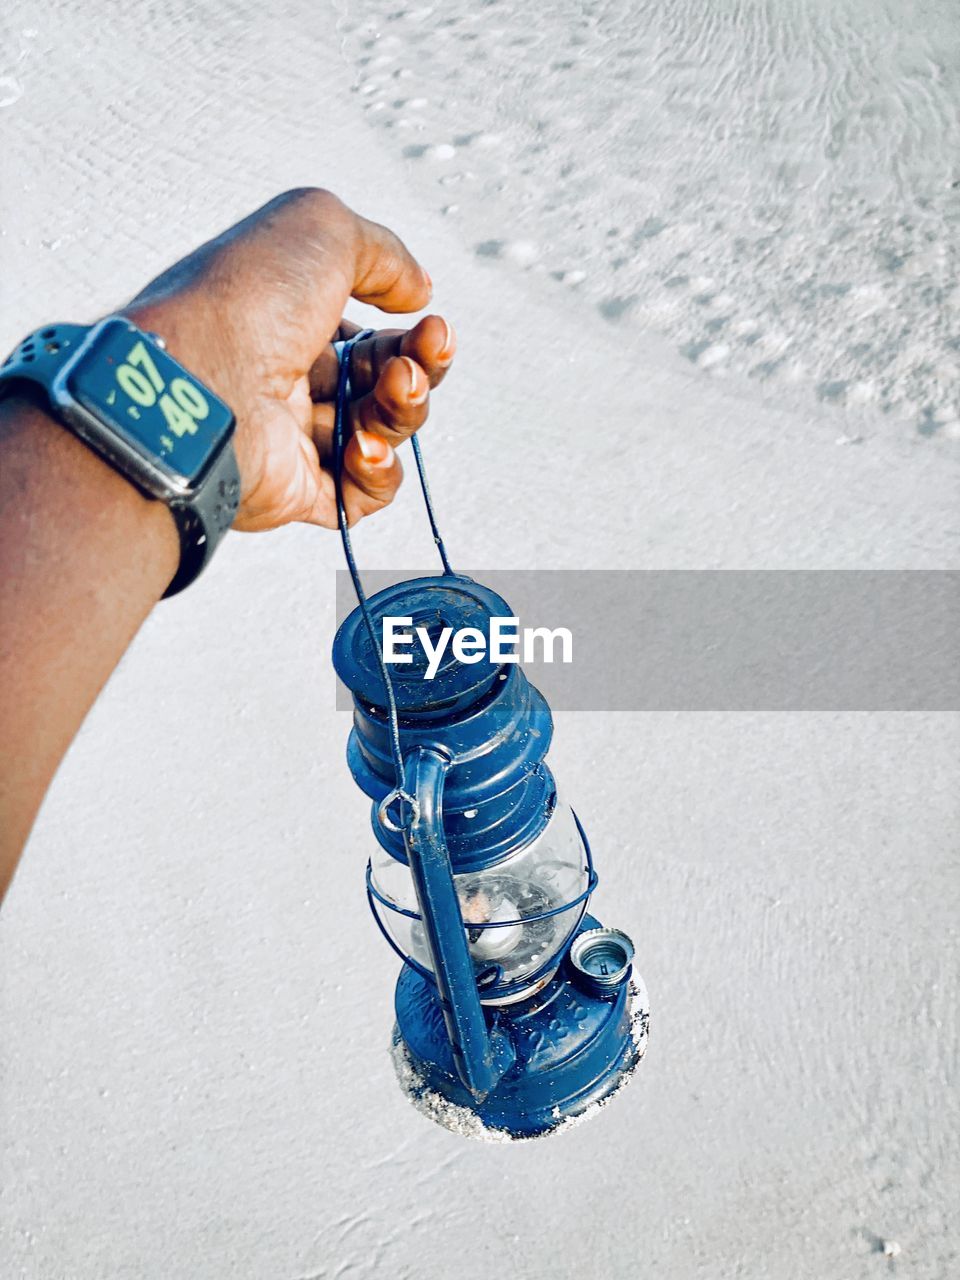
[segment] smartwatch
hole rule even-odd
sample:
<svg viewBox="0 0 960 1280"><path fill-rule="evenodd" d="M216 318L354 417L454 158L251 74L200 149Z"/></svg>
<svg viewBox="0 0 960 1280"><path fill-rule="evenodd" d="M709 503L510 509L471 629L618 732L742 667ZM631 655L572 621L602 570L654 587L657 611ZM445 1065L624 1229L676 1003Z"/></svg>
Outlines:
<svg viewBox="0 0 960 1280"><path fill-rule="evenodd" d="M166 352L161 338L143 332L123 316L111 316L91 326L52 323L26 337L0 366L0 395L32 390L52 417L82 440L146 496L166 503L175 519L181 542L180 565L164 596L174 595L196 579L235 518L240 498L240 478L232 442L235 416L225 403Z"/></svg>

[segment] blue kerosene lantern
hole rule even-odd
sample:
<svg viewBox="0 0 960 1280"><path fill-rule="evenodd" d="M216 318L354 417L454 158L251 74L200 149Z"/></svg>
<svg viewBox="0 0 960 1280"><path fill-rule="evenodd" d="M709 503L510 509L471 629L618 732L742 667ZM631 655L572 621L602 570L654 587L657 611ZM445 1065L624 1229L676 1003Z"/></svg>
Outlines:
<svg viewBox="0 0 960 1280"><path fill-rule="evenodd" d="M546 759L553 724L548 705L517 664L461 663L449 651L432 680L425 678L428 658L419 642L410 647L411 663L386 668L381 650L382 618L403 618L435 637L444 628L475 628L489 637L490 618L512 616L507 602L487 588L452 571L437 530L416 438L413 447L430 520L443 563L444 574L402 582L366 600L355 567L341 504L341 534L360 603L336 633L332 662L354 699L354 722L346 755L355 781L373 801L372 824L379 847L367 866L369 904L383 933L404 963L396 989L396 1044L406 1084L433 1117L460 1129L531 1137L549 1132L613 1094L635 1070L645 1048L648 1004L642 982L630 973L634 947L625 933L603 928L586 910L597 879L586 835L573 809L561 799ZM338 477L349 388L349 344L343 344L335 442Z"/></svg>

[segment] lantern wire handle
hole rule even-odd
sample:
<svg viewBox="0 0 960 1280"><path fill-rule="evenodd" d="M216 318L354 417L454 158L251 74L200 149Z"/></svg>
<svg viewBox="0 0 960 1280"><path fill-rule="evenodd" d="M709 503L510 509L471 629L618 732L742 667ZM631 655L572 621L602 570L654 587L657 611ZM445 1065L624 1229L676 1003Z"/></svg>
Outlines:
<svg viewBox="0 0 960 1280"><path fill-rule="evenodd" d="M420 443L416 433L411 438L411 444L416 462L420 485L430 525L433 538L438 550L445 576L456 576L450 564L443 540L438 528L422 455Z"/></svg>
<svg viewBox="0 0 960 1280"><path fill-rule="evenodd" d="M333 437L333 464L338 522L345 557L357 599L376 657L386 694L391 750L396 778L396 788L384 797L378 809L379 820L389 829L404 830L416 820L418 813L417 800L404 789L404 761L400 744L398 714L394 689L384 660L376 627L361 580L353 551L343 497L342 468L346 440L348 409L351 397L350 370L352 349L356 343L365 340L374 334L374 329L364 329L345 341L333 343L339 362ZM444 575L457 576L450 564L444 543L438 527L418 437L414 434L411 441L421 489L433 538L441 559ZM410 813L405 815L402 808L400 826L393 823L388 811L397 799L409 806Z"/></svg>

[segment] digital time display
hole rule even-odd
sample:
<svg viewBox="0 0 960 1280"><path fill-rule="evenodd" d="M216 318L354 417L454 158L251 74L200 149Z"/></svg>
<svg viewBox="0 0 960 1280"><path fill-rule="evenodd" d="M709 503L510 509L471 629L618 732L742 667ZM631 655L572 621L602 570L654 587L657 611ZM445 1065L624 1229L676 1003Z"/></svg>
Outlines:
<svg viewBox="0 0 960 1280"><path fill-rule="evenodd" d="M140 454L146 452L154 464L174 478L194 483L230 431L234 416L226 404L195 379L185 368L129 323L119 319L108 322L68 376L67 385L75 400L134 446Z"/></svg>

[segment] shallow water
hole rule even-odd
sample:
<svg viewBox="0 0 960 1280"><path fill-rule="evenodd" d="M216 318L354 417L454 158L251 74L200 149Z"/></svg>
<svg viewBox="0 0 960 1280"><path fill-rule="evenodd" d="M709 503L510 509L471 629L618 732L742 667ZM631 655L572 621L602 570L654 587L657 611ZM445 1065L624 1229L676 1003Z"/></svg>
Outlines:
<svg viewBox="0 0 960 1280"><path fill-rule="evenodd" d="M960 439L960 252L960 7L950 0L921 4L888 0L752 0L704 5L694 0L596 0L592 3L408 5L399 0L376 0L359 8L341 7L340 38L371 124L393 139L435 206L457 221L476 254L574 293L587 318L602 317L627 334L637 326L666 335L689 361L712 376L744 377L774 396L887 413L891 429Z"/></svg>

